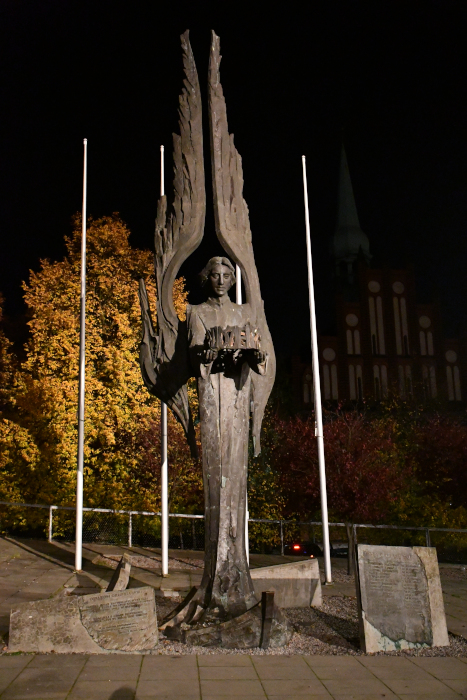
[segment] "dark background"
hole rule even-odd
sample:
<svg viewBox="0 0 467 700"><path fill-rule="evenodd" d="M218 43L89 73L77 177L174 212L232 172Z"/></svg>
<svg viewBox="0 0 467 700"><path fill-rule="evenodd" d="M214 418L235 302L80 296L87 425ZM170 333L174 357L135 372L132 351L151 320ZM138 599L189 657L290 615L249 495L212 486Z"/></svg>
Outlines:
<svg viewBox="0 0 467 700"><path fill-rule="evenodd" d="M88 138L88 214L97 217L119 211L131 230L133 246L151 247L159 185L159 145L166 145L166 190L171 188L171 132L177 129L177 106L182 77L179 35L189 27L202 87L205 91L211 27L220 35L223 58L221 71L230 127L243 160L246 199L249 206L254 246L266 311L276 347L286 353L303 351L309 345L309 330L301 156L307 155L312 239L319 328L325 333L332 329L332 279L328 248L335 224L340 147L344 137L361 225L369 237L374 266L414 264L420 301L440 295L447 336L462 333L467 293L466 43L467 3L446 1L282 3L280 12L259 13L254 3L123 3L100 0L23 2L0 1L0 180L0 289L6 298L6 311L12 320L25 312L20 284L43 258L59 259L64 253L63 236L70 232L71 216L82 207L82 138ZM196 290L195 274L218 249L209 208L204 243L183 268L190 289Z"/></svg>

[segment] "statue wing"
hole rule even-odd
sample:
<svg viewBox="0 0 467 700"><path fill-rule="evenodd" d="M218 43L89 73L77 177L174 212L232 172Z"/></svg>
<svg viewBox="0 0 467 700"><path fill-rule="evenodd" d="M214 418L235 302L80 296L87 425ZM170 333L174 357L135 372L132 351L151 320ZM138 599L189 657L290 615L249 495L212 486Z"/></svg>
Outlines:
<svg viewBox="0 0 467 700"><path fill-rule="evenodd" d="M174 193L173 202L167 211L167 198L162 195L158 203L155 233L155 270L157 294L157 334L152 323L144 280L140 280L140 300L143 328L143 336L140 346L140 363L143 379L148 390L169 406L183 427L193 454L196 450L192 417L188 401L186 382L192 375L189 363L186 322L178 319L173 303L173 287L176 276L182 264L199 245L203 237L206 205L203 151L201 98L197 72L187 30L181 37L185 77L183 89L179 100L179 122L180 134L173 134L174 158Z"/></svg>
<svg viewBox="0 0 467 700"><path fill-rule="evenodd" d="M267 325L256 266L254 258L248 208L243 196L243 175L241 158L234 144L233 135L229 135L225 100L220 80L219 68L221 59L219 38L213 31L209 66L208 91L215 220L218 239L228 254L240 267L246 293L246 300L251 306L253 321L261 331L261 347L269 356L267 373L263 376L255 373L252 374L253 436L255 455L259 454L261 425L267 401L271 392L275 377L275 356L271 336Z"/></svg>

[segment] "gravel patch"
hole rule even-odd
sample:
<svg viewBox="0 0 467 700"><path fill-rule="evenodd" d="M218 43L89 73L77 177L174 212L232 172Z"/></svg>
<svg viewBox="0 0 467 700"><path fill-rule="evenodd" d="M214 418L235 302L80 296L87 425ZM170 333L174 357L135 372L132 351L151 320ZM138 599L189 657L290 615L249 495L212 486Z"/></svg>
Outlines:
<svg viewBox="0 0 467 700"><path fill-rule="evenodd" d="M348 655L359 656L364 655L359 646L359 634L357 604L355 598L334 596L324 599L321 608L292 608L284 611L294 631L291 641L282 648L265 650L258 648L244 650L213 647L192 646L164 639L161 635L159 645L152 653L157 655L218 654L279 655L289 656L298 654L309 655L331 655L335 656ZM445 647L374 654L384 656L467 657L467 640L449 633L450 647ZM175 608L175 602L157 598L157 613L159 622Z"/></svg>

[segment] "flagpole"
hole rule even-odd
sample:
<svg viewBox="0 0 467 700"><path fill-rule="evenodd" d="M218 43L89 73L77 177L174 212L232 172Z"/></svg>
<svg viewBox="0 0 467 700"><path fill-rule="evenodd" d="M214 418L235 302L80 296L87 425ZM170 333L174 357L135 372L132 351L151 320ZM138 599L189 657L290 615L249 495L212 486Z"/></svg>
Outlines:
<svg viewBox="0 0 467 700"><path fill-rule="evenodd" d="M330 553L329 532L327 498L325 466L321 395L319 367L314 290L311 248L306 165L306 157L302 157L305 214L305 215L309 297L313 377L315 420L315 433L317 440L319 471L322 519L325 577L326 584L332 584Z"/></svg>
<svg viewBox="0 0 467 700"><path fill-rule="evenodd" d="M82 571L82 540L83 518L84 442L84 420L85 398L85 316L86 294L86 217L87 195L87 139L84 139L83 184L82 224L81 259L81 282L80 305L80 336L79 359L78 421L78 453L77 476L76 505L75 564L75 571Z"/></svg>
<svg viewBox="0 0 467 700"><path fill-rule="evenodd" d="M161 401L161 544L162 566L162 576L165 577L169 576L168 569L169 520L168 515L168 464L167 441L167 405ZM160 146L160 168L161 172L160 185L160 193L161 197L165 195L164 180L164 146Z"/></svg>
<svg viewBox="0 0 467 700"><path fill-rule="evenodd" d="M246 481L246 489L245 512L245 547L247 561L249 565L249 522L248 499L248 478ZM242 278L240 266L236 264L236 302L238 305L242 305ZM246 464L246 470L249 468Z"/></svg>

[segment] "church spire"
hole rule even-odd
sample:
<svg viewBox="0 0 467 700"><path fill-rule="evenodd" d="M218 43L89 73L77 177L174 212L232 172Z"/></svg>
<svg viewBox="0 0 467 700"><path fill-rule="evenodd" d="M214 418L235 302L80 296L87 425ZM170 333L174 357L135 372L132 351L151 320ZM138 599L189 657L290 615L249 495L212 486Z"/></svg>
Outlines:
<svg viewBox="0 0 467 700"><path fill-rule="evenodd" d="M346 263L347 273L352 277L353 265L359 256L363 255L364 259L368 264L371 258L368 236L361 230L349 170L345 148L342 144L339 180L338 212L336 230L332 239L331 250L336 263L338 274L342 268L342 263Z"/></svg>

